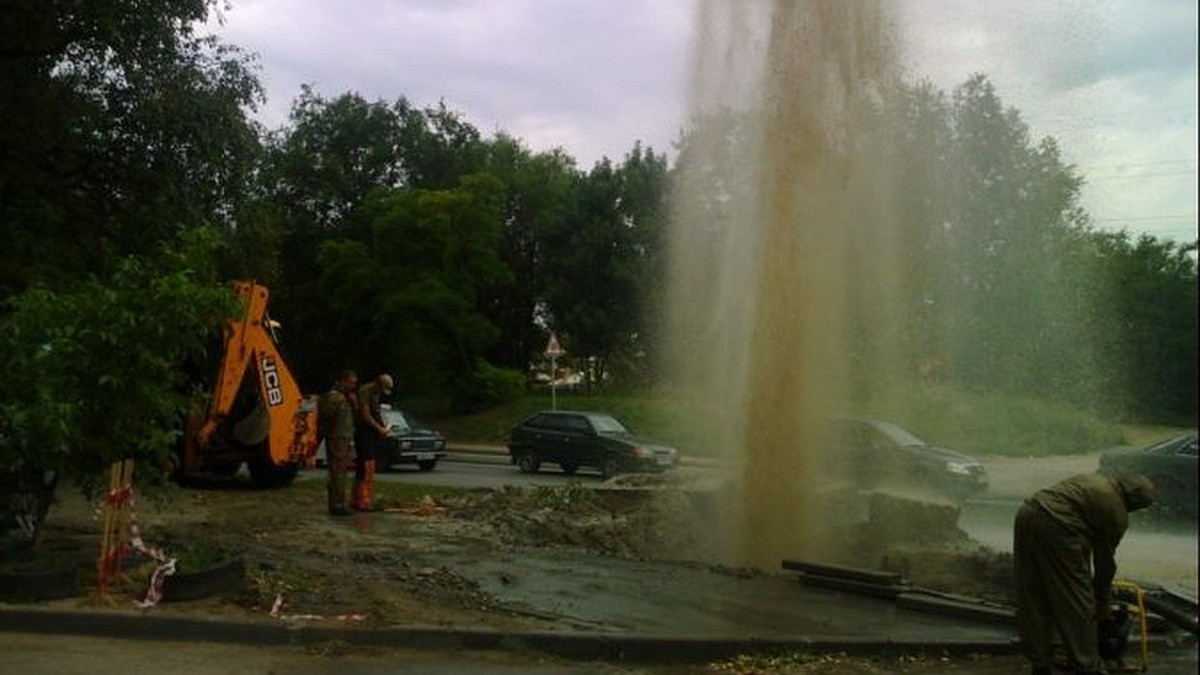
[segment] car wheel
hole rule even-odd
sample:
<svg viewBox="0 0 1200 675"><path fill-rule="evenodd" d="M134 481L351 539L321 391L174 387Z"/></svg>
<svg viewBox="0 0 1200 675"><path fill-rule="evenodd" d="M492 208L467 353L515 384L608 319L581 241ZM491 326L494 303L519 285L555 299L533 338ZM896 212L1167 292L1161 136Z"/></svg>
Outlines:
<svg viewBox="0 0 1200 675"><path fill-rule="evenodd" d="M540 462L536 456L530 452L522 452L517 459L517 464L520 471L524 473L537 473L540 467Z"/></svg>
<svg viewBox="0 0 1200 675"><path fill-rule="evenodd" d="M420 471L425 472L431 471L435 468L437 461L435 460L422 460L418 462L418 467Z"/></svg>
<svg viewBox="0 0 1200 675"><path fill-rule="evenodd" d="M562 470L564 474L569 475L574 475L578 471L579 465L574 462L565 462L560 465Z"/></svg>
<svg viewBox="0 0 1200 675"><path fill-rule="evenodd" d="M620 471L620 464L618 458L614 455L607 455L604 460L601 467L601 473L603 478L607 480L617 475Z"/></svg>

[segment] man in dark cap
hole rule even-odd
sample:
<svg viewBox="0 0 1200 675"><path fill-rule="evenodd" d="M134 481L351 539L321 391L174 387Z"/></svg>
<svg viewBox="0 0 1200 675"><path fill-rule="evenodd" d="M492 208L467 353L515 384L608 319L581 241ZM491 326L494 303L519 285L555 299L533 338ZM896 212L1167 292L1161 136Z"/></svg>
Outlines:
<svg viewBox="0 0 1200 675"><path fill-rule="evenodd" d="M1052 671L1051 640L1057 631L1075 673L1104 673L1098 650L1097 626L1109 614L1109 596L1116 569L1115 551L1127 528L1129 513L1152 505L1155 486L1144 476L1109 477L1097 473L1070 477L1029 497L1016 514L1013 549L1017 604L1017 621L1023 650L1030 661L1034 675L1049 675Z"/></svg>

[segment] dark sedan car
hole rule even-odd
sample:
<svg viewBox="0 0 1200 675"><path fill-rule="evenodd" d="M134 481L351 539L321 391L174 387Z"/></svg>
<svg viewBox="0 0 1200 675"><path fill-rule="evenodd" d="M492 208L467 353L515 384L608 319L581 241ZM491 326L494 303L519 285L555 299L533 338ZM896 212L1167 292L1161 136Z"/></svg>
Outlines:
<svg viewBox="0 0 1200 675"><path fill-rule="evenodd" d="M1157 498L1153 510L1161 513L1196 520L1198 495L1197 486L1197 431L1191 431L1141 448L1121 446L1107 450L1100 456L1100 471L1108 475L1129 474L1143 474L1155 483Z"/></svg>
<svg viewBox="0 0 1200 675"><path fill-rule="evenodd" d="M425 426L401 410L389 406L385 404L381 410L384 422L389 428L388 437L380 443L376 463L377 471L386 472L395 466L404 464L415 465L422 471L429 471L435 468L437 462L446 456L445 439L440 433ZM323 441L317 450L316 461L317 466L327 466L325 445Z"/></svg>
<svg viewBox="0 0 1200 675"><path fill-rule="evenodd" d="M590 467L598 470L605 479L624 472L659 471L675 466L679 459L677 451L669 445L632 434L621 422L607 413L579 411L543 411L524 420L512 429L508 444L511 460L524 473L535 473L544 462L557 463L565 474L572 475L581 467Z"/></svg>
<svg viewBox="0 0 1200 675"><path fill-rule="evenodd" d="M841 418L830 421L827 460L829 469L863 488L896 488L929 490L955 498L965 498L987 489L988 479L984 467L975 459L956 451L932 446L920 438L893 423L873 419Z"/></svg>
<svg viewBox="0 0 1200 675"><path fill-rule="evenodd" d="M429 471L435 468L437 462L446 456L445 439L440 433L425 426L401 410L385 406L382 410L383 420L389 428L388 436L380 445L376 464L379 471L386 471L394 466L402 464L416 464L421 471Z"/></svg>

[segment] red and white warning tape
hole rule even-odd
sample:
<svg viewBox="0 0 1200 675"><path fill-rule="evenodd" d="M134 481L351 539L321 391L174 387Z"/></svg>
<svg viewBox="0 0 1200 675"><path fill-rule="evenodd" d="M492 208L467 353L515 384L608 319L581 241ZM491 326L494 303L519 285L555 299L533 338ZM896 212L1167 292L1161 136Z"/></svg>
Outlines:
<svg viewBox="0 0 1200 675"><path fill-rule="evenodd" d="M141 608L146 608L156 606L163 596L163 586L166 578L176 573L176 558L168 557L160 548L147 546L142 539L139 526L131 515L130 527L131 533L131 545L134 550L149 557L157 562L156 568L151 575L147 592L142 600L135 600L134 604Z"/></svg>
<svg viewBox="0 0 1200 675"><path fill-rule="evenodd" d="M130 540L128 546L120 545L113 548L100 562L101 569L112 571L120 569L122 560L129 554L130 549L151 559L157 563L151 575L147 591L142 599L133 601L136 606L143 608L156 606L162 599L164 579L176 573L176 559L168 556L162 549L146 545L142 537L134 510L135 501L133 485L126 485L116 489L109 489L104 498L104 505L109 508L115 508L127 505L129 514ZM103 508L97 508L97 516L103 512Z"/></svg>
<svg viewBox="0 0 1200 675"><path fill-rule="evenodd" d="M366 620L366 615L362 614L342 614L331 617L315 614L284 614L282 610L284 603L282 594L277 594L270 613L271 617L286 621L323 620L330 618L334 620L349 622L360 622Z"/></svg>

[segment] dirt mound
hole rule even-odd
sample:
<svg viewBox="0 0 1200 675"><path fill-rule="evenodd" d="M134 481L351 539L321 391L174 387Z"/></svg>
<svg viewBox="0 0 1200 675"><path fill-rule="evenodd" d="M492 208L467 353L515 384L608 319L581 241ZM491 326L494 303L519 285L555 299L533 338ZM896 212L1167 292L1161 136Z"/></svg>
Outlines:
<svg viewBox="0 0 1200 675"><path fill-rule="evenodd" d="M590 489L575 483L560 487L540 487L529 490L513 488L468 494L445 502L451 517L486 523L503 542L512 545L554 546L582 548L597 554L648 559L701 559L712 554L697 524L697 497L680 491L662 490Z"/></svg>

